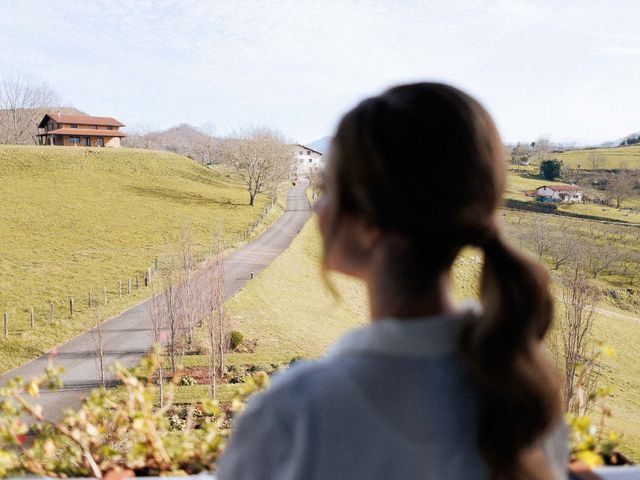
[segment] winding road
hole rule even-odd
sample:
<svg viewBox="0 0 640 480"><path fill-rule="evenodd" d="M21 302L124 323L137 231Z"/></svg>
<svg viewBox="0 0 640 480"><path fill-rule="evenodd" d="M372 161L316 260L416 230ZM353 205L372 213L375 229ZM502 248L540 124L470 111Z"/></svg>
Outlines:
<svg viewBox="0 0 640 480"><path fill-rule="evenodd" d="M37 401L43 408L44 417L54 421L60 419L65 408L77 408L88 392L98 386L98 371L93 330L90 330L22 366L11 371L0 377L0 385L17 375L26 379L41 375L51 359L65 370L62 376L64 388L53 391L43 391ZM226 299L230 297L243 287L251 278L251 272L257 273L269 264L280 253L285 250L311 215L311 211L305 191L309 181L301 178L287 194L285 211L275 224L251 242L233 252L225 258ZM102 324L108 385L116 381L109 368L116 360L128 367L136 365L142 356L151 349L153 342L153 333L147 319L147 302L143 302Z"/></svg>

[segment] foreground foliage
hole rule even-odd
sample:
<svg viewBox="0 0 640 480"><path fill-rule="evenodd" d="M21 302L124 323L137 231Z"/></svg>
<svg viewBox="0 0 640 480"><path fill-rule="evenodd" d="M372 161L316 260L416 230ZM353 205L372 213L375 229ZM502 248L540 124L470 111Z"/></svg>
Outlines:
<svg viewBox="0 0 640 480"><path fill-rule="evenodd" d="M103 477L105 473L115 470L132 470L138 475L189 475L212 469L221 452L226 437L230 418L242 408L244 399L252 392L267 385L267 374L251 376L238 392L229 409L221 409L217 402L206 398L190 408L185 419L169 415L172 410L172 389L169 389L162 408L156 407L156 391L153 381L153 373L157 367L157 355L144 358L140 367L130 371L117 366L117 375L124 385L125 395L102 389L94 391L77 412L69 411L58 424L43 419L41 408L28 400L37 397L41 388L56 388L61 386L58 369L50 367L42 377L26 382L18 377L0 390L0 477L30 473L52 477ZM34 422L30 428L24 418Z"/></svg>

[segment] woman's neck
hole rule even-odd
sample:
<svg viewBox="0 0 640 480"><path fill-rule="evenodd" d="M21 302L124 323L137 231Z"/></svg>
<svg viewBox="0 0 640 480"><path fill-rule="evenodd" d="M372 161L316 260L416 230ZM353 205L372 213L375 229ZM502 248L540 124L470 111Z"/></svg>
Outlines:
<svg viewBox="0 0 640 480"><path fill-rule="evenodd" d="M366 279L368 290L371 322L386 318L412 319L418 317L432 316L453 313L458 310L450 296L449 289L449 279L448 272L443 272L426 285L421 294L415 295L399 288L396 282L390 281L387 276L375 274Z"/></svg>

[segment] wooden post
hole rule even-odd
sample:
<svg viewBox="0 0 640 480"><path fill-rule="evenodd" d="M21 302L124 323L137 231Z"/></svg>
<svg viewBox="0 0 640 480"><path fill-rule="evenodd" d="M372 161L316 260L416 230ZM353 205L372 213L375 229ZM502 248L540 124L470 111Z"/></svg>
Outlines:
<svg viewBox="0 0 640 480"><path fill-rule="evenodd" d="M254 273L252 270L250 273L250 279L253 279L254 277Z"/></svg>
<svg viewBox="0 0 640 480"><path fill-rule="evenodd" d="M107 291L107 287L105 286L103 290L104 296L104 304L108 304L108 298Z"/></svg>
<svg viewBox="0 0 640 480"><path fill-rule="evenodd" d="M50 323L53 323L54 317L54 306L52 302L50 302L50 316L49 314Z"/></svg>
<svg viewBox="0 0 640 480"><path fill-rule="evenodd" d="M8 332L8 313L4 313L4 334L5 338L7 338L9 333Z"/></svg>
<svg viewBox="0 0 640 480"><path fill-rule="evenodd" d="M136 273L135 276L135 288L138 289L139 289L139 280L138 273Z"/></svg>
<svg viewBox="0 0 640 480"><path fill-rule="evenodd" d="M34 327L35 329L35 322L34 309L32 305L30 308L30 322L32 330Z"/></svg>
<svg viewBox="0 0 640 480"><path fill-rule="evenodd" d="M145 272L144 277L144 285L146 288L149 284L149 279L148 274L149 273Z"/></svg>
<svg viewBox="0 0 640 480"><path fill-rule="evenodd" d="M88 295L88 305L90 309L92 306L92 292L93 291L89 290Z"/></svg>
<svg viewBox="0 0 640 480"><path fill-rule="evenodd" d="M73 297L70 297L69 302L70 313L70 317L73 317L74 311L74 301Z"/></svg>
<svg viewBox="0 0 640 480"><path fill-rule="evenodd" d="M122 283L120 279L118 279L118 289L119 297L122 297Z"/></svg>
<svg viewBox="0 0 640 480"><path fill-rule="evenodd" d="M130 295L132 292L132 280L130 276L128 279L128 294Z"/></svg>

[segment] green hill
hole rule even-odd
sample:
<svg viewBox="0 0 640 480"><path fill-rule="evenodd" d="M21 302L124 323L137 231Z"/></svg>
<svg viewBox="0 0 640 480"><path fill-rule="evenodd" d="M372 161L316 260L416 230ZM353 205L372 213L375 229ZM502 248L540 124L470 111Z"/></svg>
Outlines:
<svg viewBox="0 0 640 480"><path fill-rule="evenodd" d="M635 145L606 148L598 148L574 150L570 150L562 153L552 154L553 157L563 161L564 165L573 169L577 169L579 164L581 170L589 170L592 168L588 158L591 153L604 155L605 161L600 168L605 169L616 169L621 168L640 169L640 144Z"/></svg>
<svg viewBox="0 0 640 480"><path fill-rule="evenodd" d="M16 366L84 330L93 322L87 304L90 290L95 301L102 302L104 286L108 289L109 305L90 310L103 317L114 314L148 296L150 292L142 287L142 274L156 259L169 251L181 232L189 231L202 252L207 248L212 230L222 228L227 241L234 243L258 217L269 199L258 197L256 207L247 206L248 195L239 183L224 172L201 166L185 157L169 153L131 149L98 149L63 147L38 147L0 146L0 313L9 314L9 339L4 339L0 323L0 373ZM29 309L33 305L37 327L31 330ZM69 297L74 297L75 313L71 320L69 313ZM54 323L49 322L49 303L54 303ZM132 277L133 291L129 296L127 281ZM119 279L123 285L121 298L118 286ZM137 273L140 289L134 288Z"/></svg>

